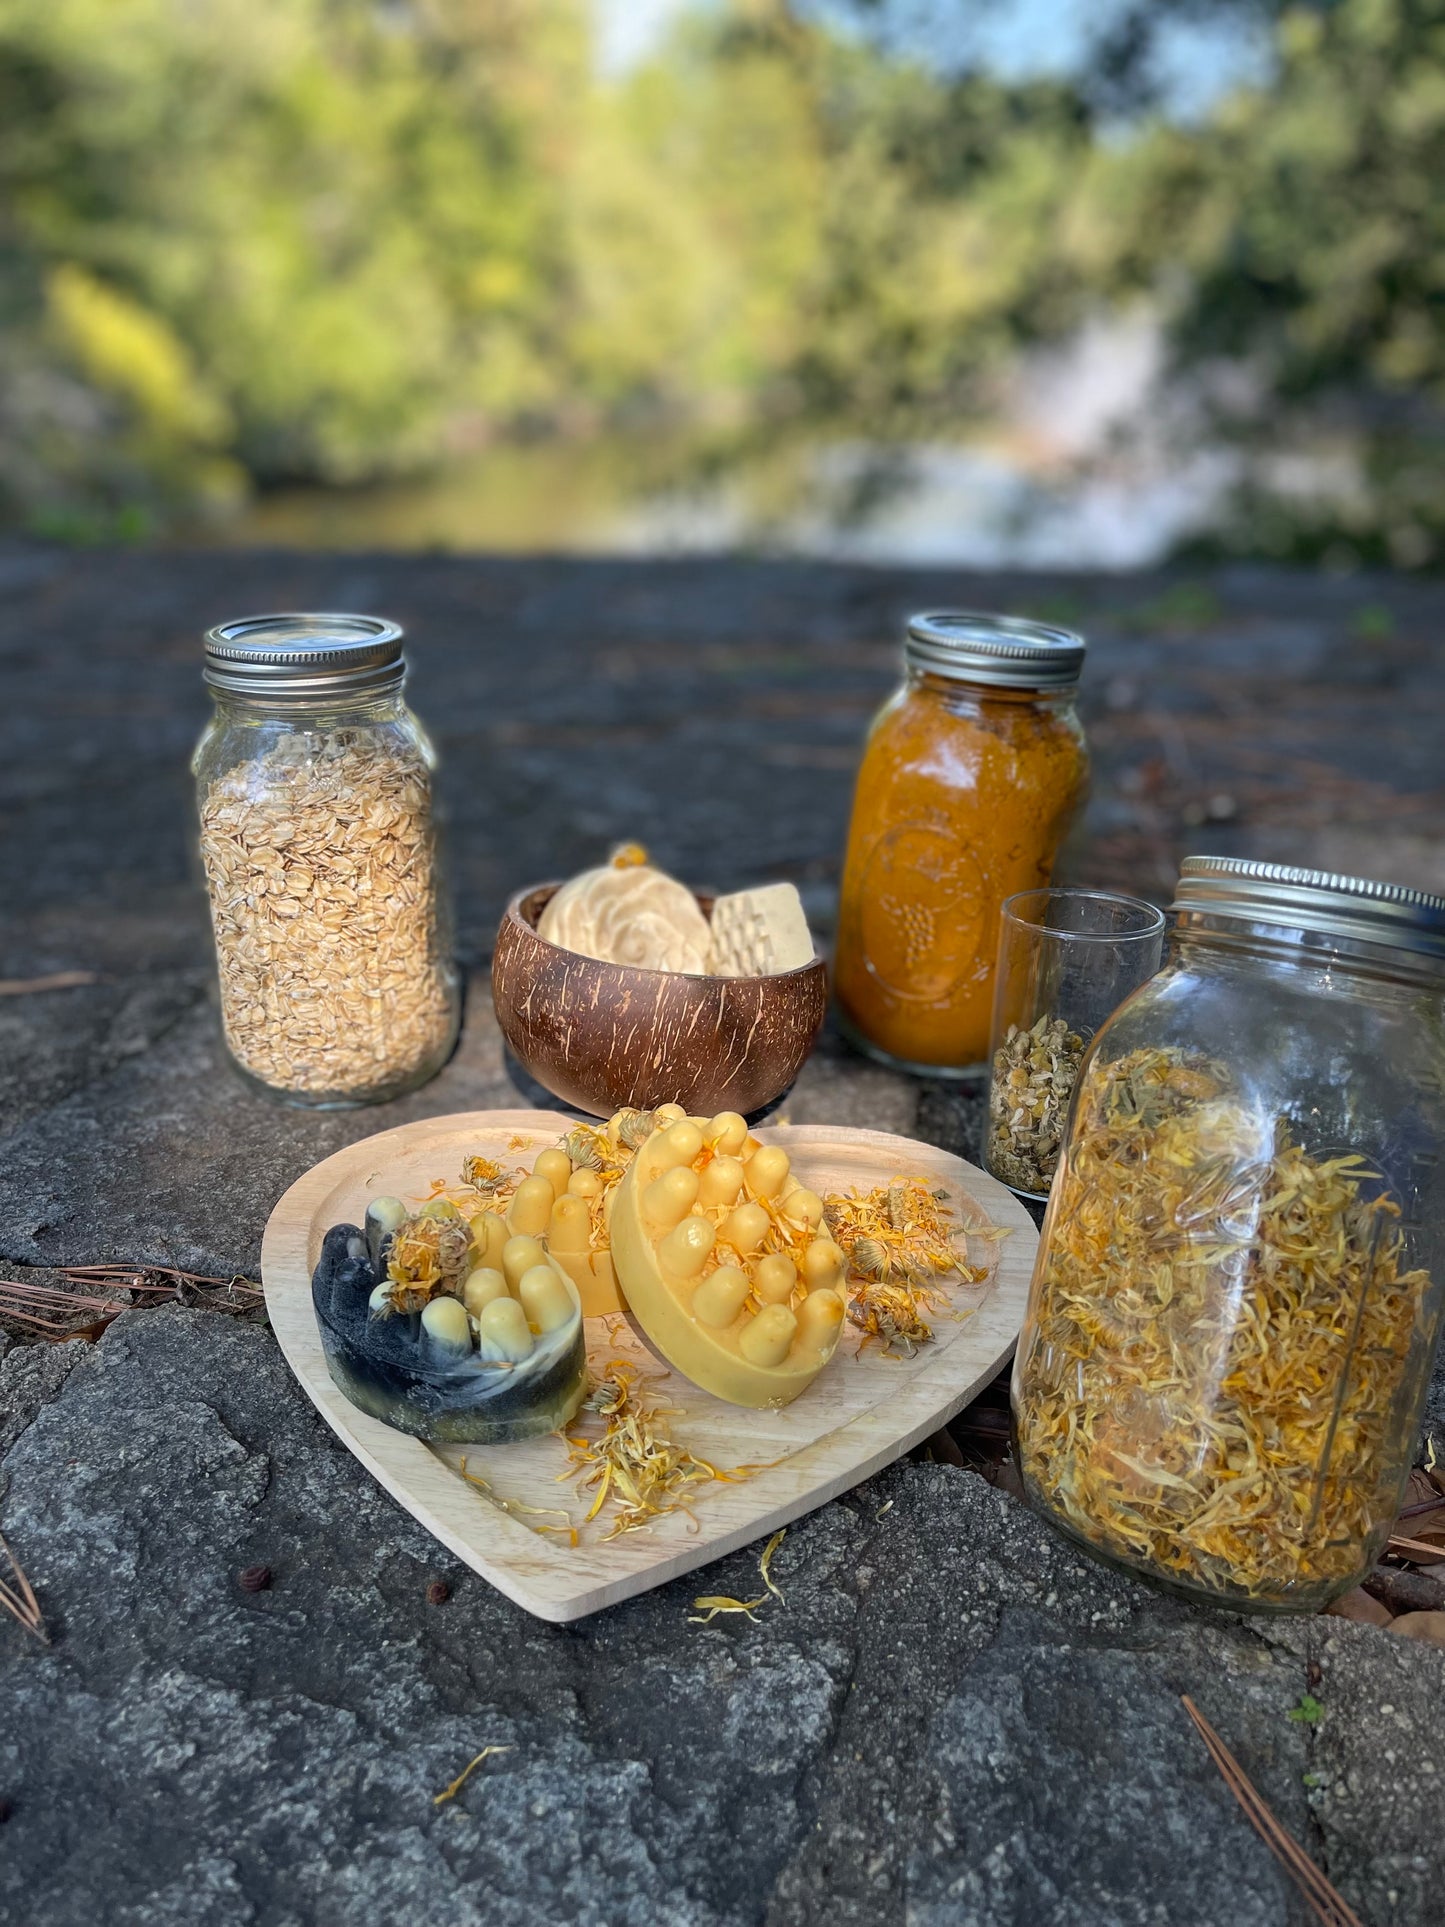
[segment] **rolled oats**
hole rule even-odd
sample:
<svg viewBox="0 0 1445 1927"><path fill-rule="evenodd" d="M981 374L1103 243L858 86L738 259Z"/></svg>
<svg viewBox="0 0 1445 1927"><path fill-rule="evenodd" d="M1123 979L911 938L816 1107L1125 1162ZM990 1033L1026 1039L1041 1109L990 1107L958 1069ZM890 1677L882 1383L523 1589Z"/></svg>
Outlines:
<svg viewBox="0 0 1445 1927"><path fill-rule="evenodd" d="M241 762L213 779L201 794L201 840L218 960L221 1012L227 1043L240 1066L271 1088L309 1097L360 1098L386 1094L426 1075L446 1057L456 1028L456 984L440 904L430 772L419 748L354 728L284 738L254 761Z"/></svg>

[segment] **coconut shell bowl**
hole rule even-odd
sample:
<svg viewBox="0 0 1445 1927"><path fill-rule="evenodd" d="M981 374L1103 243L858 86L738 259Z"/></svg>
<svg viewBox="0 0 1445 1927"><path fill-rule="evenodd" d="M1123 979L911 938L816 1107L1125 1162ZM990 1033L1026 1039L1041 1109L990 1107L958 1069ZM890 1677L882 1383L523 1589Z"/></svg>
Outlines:
<svg viewBox="0 0 1445 1927"><path fill-rule="evenodd" d="M501 1030L515 1057L535 1080L563 1101L595 1116L609 1116L620 1107L677 1103L696 1116L731 1110L752 1116L789 1089L814 1046L827 1009L826 966L820 956L798 969L765 976L717 977L610 964L559 947L538 935L537 921L558 883L520 891L509 903L498 932L492 971L493 998ZM698 904L709 914L713 898L699 894Z"/></svg>

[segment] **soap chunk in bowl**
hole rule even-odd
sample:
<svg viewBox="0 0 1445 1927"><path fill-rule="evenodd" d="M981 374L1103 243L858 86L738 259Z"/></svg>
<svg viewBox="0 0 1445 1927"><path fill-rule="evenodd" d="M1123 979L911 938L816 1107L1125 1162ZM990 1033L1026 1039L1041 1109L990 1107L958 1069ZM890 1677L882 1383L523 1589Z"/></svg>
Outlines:
<svg viewBox="0 0 1445 1927"><path fill-rule="evenodd" d="M600 961L543 940L536 928L543 908L560 885L552 883L521 891L510 901L499 929L493 963L493 996L500 1028L515 1056L535 1080L565 1102L600 1118L628 1106L646 1109L673 1102L693 1114L733 1110L749 1116L771 1104L791 1086L815 1044L827 1007L826 967L820 955L792 970L763 975L718 976L649 969ZM699 907L710 915L713 898L698 893Z"/></svg>

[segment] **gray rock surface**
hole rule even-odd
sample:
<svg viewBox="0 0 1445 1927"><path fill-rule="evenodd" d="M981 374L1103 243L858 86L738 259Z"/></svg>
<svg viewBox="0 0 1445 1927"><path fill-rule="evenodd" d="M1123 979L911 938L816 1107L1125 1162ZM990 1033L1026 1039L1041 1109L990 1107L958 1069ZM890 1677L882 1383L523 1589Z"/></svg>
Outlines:
<svg viewBox="0 0 1445 1927"><path fill-rule="evenodd" d="M773 1565L786 1601L747 1621L689 1624L690 1580L567 1629L535 1623L458 1565L378 1489L298 1396L265 1329L171 1307L125 1315L97 1346L72 1345L73 1369L7 1452L4 1520L40 1594L55 1644L47 1651L4 1622L0 1792L13 1803L0 1860L0 1918L50 1923L484 1921L921 1922L1003 1927L1191 1921L1264 1927L1302 1918L1282 1876L1235 1810L1178 1704L1190 1691L1232 1742L1281 1818L1312 1845L1372 1923L1428 1921L1436 1854L1439 1655L1332 1621L1273 1626L1196 1613L1088 1563L976 1476L943 1466L901 1466L791 1529ZM707 1583L743 1595L755 1591L757 1547L721 1563ZM1289 1719L1316 1667L1327 1714L1316 1729ZM484 1745L503 1746L445 1807L432 1800ZM242 1592L237 1574L262 1563L274 1574L268 1590ZM441 1606L425 1598L437 1575L453 1588Z"/></svg>
<svg viewBox="0 0 1445 1927"><path fill-rule="evenodd" d="M787 1598L749 1622L687 1623L698 1589L752 1596L759 1548L570 1629L534 1623L464 1569L386 1498L310 1410L263 1326L177 1308L126 1314L98 1344L0 1346L0 1525L39 1590L53 1645L0 1622L0 1920L22 1927L340 1927L382 1921L900 1927L1302 1927L1309 1916L1233 1804L1178 1704L1193 1693L1286 1823L1375 1927L1429 1927L1441 1917L1439 1652L1335 1619L1275 1624L1196 1612L1087 1562L973 1473L910 1461L790 1529L773 1568ZM1257 571L1178 579L1018 581L767 564L610 565L277 555L67 557L29 550L0 556L7 704L0 718L0 981L83 968L96 982L0 999L0 1266L38 1280L55 1264L119 1258L254 1275L263 1223L280 1192L321 1156L403 1119L540 1099L503 1050L486 991L491 932L510 888L578 867L630 835L700 885L792 876L826 929L859 735L893 676L899 618L930 601L1026 608L1086 627L1094 643L1086 710L1100 777L1072 874L1161 894L1185 848L1206 845L1445 885L1436 728L1445 679L1439 585L1331 582ZM189 869L187 756L204 714L196 636L207 622L258 607L381 607L407 621L416 645L415 699L443 748L470 1006L460 1051L429 1089L375 1112L321 1116L275 1109L229 1076L215 1031L205 913ZM974 1156L980 1087L908 1080L857 1059L830 1035L778 1115L910 1131ZM502 1746L443 1807L432 1800L486 1744ZM1288 1718L1307 1689L1325 1706L1317 1725ZM238 1573L269 1565L270 1589L241 1591ZM1431 1421L1445 1451L1445 1374Z"/></svg>

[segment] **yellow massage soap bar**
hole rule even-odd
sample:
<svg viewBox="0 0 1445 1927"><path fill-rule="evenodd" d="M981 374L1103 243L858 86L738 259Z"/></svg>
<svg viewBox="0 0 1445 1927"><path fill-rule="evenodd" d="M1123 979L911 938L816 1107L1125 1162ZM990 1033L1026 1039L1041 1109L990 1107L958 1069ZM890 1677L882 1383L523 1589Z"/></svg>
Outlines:
<svg viewBox="0 0 1445 1927"><path fill-rule="evenodd" d="M623 1312L607 1237L607 1220L618 1170L632 1154L632 1139L623 1135L624 1124L637 1113L617 1112L605 1127L570 1133L556 1147L543 1150L535 1159L531 1175L516 1188L503 1221L499 1216L488 1234L499 1252L501 1238L518 1236L542 1240L548 1253L576 1286L587 1318ZM659 1122L671 1122L685 1115L678 1106L664 1106L654 1115ZM496 1264L495 1251L478 1262ZM475 1219L474 1237L484 1242ZM594 1148L600 1138L603 1155L597 1156Z"/></svg>
<svg viewBox="0 0 1445 1927"><path fill-rule="evenodd" d="M712 1120L675 1119L644 1141L618 1186L611 1216L611 1247L618 1284L640 1326L669 1363L703 1389L731 1403L756 1408L784 1406L805 1390L834 1353L843 1323L842 1254L822 1229L822 1201L797 1183L781 1148L759 1147L738 1115L725 1112Z"/></svg>

